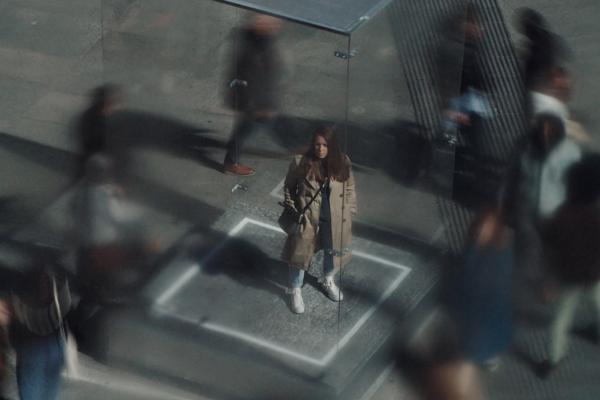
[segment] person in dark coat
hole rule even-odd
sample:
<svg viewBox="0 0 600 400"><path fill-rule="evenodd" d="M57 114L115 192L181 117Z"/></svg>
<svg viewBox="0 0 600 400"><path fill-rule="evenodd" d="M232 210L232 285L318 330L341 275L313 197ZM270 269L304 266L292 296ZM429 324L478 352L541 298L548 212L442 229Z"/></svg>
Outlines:
<svg viewBox="0 0 600 400"><path fill-rule="evenodd" d="M547 261L560 282L560 291L556 312L550 328L551 339L548 350L548 359L541 365L540 374L546 378L566 354L568 332L579 304L585 296L589 296L595 306L597 321L596 334L600 333L600 155L596 154L585 158L570 169L567 176L568 199L554 217L544 224L543 233Z"/></svg>
<svg viewBox="0 0 600 400"><path fill-rule="evenodd" d="M489 103L485 94L485 83L481 63L480 48L483 37L483 28L478 19L478 11L472 3L469 3L450 19L444 31L445 39L437 54L437 81L441 103L440 106L444 113L443 131L451 135L453 131L457 130L465 134L476 152L480 152L481 120L491 115Z"/></svg>
<svg viewBox="0 0 600 400"><path fill-rule="evenodd" d="M275 44L276 37L281 28L281 23L279 19L258 13L252 17L248 25L240 30L237 34L232 69L228 75L226 100L227 106L238 112L233 131L227 146L227 151L224 161L224 173L242 176L252 175L255 171L251 168L240 164L240 154L244 141L254 132L261 129L271 129L272 125L277 114L278 99L279 57Z"/></svg>
<svg viewBox="0 0 600 400"><path fill-rule="evenodd" d="M116 86L109 84L105 84L94 89L91 94L91 100L89 106L82 114L80 118L77 131L80 156L76 175L77 179L83 176L88 160L98 153L106 153L108 149L107 138L107 117L115 112L115 108L119 101L119 91Z"/></svg>

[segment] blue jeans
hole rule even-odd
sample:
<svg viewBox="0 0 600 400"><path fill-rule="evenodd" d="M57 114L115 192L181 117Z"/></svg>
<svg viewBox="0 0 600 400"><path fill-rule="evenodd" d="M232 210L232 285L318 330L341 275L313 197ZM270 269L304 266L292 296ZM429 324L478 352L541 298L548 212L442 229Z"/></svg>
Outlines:
<svg viewBox="0 0 600 400"><path fill-rule="evenodd" d="M289 268L289 280L290 288L301 288L303 284L305 272L304 270L298 267L290 265ZM332 278L335 274L335 270L334 266L333 257L331 251L324 250L323 269L323 276L327 278Z"/></svg>
<svg viewBox="0 0 600 400"><path fill-rule="evenodd" d="M17 358L16 375L21 400L53 400L57 398L61 375L62 368L64 364L64 353L62 339L58 330L56 333L43 337L32 337L25 339L20 343L15 346Z"/></svg>

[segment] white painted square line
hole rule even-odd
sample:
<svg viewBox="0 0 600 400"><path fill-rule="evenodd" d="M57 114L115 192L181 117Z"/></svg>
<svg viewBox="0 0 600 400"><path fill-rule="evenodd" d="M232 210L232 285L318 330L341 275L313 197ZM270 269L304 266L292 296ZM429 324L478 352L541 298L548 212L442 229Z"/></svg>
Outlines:
<svg viewBox="0 0 600 400"><path fill-rule="evenodd" d="M201 328L235 338L269 350L278 353L295 358L304 362L323 367L328 365L335 357L338 352L348 344L351 339L377 310L395 291L410 272L412 268L360 251L353 251L353 255L400 271L397 276L380 297L376 303L371 306L333 348L327 352L323 358L319 359L307 356L279 345L269 342L257 337L217 324L208 321L200 324ZM194 265L184 272L159 298L155 303L155 306L163 306L188 282L199 272L201 263ZM283 234L283 230L277 226L246 217L245 217L228 233L228 237L233 237L239 234L249 223ZM203 261L208 259L223 247L228 240L226 239L206 256Z"/></svg>
<svg viewBox="0 0 600 400"><path fill-rule="evenodd" d="M285 179L282 179L275 187L270 193L271 196L280 199L284 199L283 192L283 188Z"/></svg>

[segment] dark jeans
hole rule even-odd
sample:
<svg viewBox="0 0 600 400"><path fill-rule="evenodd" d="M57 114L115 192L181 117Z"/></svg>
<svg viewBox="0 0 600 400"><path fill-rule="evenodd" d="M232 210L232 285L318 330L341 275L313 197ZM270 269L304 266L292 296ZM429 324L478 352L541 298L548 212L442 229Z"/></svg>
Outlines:
<svg viewBox="0 0 600 400"><path fill-rule="evenodd" d="M226 164L239 164L241 149L245 141L254 133L262 129L267 130L271 130L274 122L274 118L257 117L249 113L243 113L237 119L233 131L229 141L227 144L227 151L224 162Z"/></svg>
<svg viewBox="0 0 600 400"><path fill-rule="evenodd" d="M29 337L21 341L15 347L17 358L17 381L21 400L52 400L57 398L61 376L61 372L64 362L64 353L62 339L58 330L56 333L42 337Z"/></svg>

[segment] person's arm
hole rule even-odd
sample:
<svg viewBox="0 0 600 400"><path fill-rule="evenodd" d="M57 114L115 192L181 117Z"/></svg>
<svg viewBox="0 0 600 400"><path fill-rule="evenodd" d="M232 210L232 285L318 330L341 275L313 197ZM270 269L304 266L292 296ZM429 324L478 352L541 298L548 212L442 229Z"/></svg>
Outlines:
<svg viewBox="0 0 600 400"><path fill-rule="evenodd" d="M355 187L355 181L352 169L352 167L349 157L347 160L349 167L349 177L345 184L345 199L346 203L350 210L352 217L356 215L358 211L357 206L357 201Z"/></svg>
<svg viewBox="0 0 600 400"><path fill-rule="evenodd" d="M284 202L285 206L293 209L297 211L296 204L297 187L298 185L297 179L298 179L297 175L298 161L296 156L291 162L286 175L284 182L283 190L284 194Z"/></svg>

